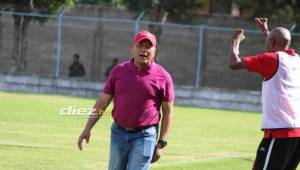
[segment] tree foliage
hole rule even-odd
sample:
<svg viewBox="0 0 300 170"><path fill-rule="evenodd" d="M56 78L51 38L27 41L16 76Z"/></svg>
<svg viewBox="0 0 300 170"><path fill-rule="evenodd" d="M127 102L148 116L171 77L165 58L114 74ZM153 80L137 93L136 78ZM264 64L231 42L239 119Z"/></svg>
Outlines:
<svg viewBox="0 0 300 170"><path fill-rule="evenodd" d="M67 8L73 5L74 1L75 0L1 0L0 3L1 7L5 9L6 10L8 10L20 12L31 12L49 14L55 14L63 7Z"/></svg>
<svg viewBox="0 0 300 170"><path fill-rule="evenodd" d="M168 19L172 21L184 23L188 23L192 21L193 21L194 12L202 8L204 4L202 0L146 0L118 0L119 5L120 4L130 11L136 14L137 15L142 12L145 12L146 15L148 15L151 21L161 22L165 22ZM160 34L162 33L162 29L161 26L149 25L149 31L153 33L157 36L157 40L160 41Z"/></svg>
<svg viewBox="0 0 300 170"><path fill-rule="evenodd" d="M165 13L167 13L169 19L178 22L185 22L191 21L192 18L195 11L200 9L204 6L203 0L183 0L185 1L179 0L79 0L75 3L94 5L98 5L115 6L127 9L137 15L141 12L145 12L146 16L148 14L150 17L152 21L161 21L161 20L165 15Z"/></svg>
<svg viewBox="0 0 300 170"><path fill-rule="evenodd" d="M47 19L43 18L43 19L36 17L13 14L14 24L14 29L12 49L10 61L10 72L12 73L19 72L23 72L25 69L27 64L26 59L28 54L29 42L28 38L29 36L29 25L31 21L35 19L39 21L43 22ZM51 14L56 14L63 8L67 8L71 6L74 2L73 0L2 0L0 2L0 6L2 10L6 10L11 11L25 13Z"/></svg>
<svg viewBox="0 0 300 170"><path fill-rule="evenodd" d="M136 13L139 13L143 11L147 14L150 15L151 20L155 21L159 21L164 17L166 13L168 14L168 18L173 21L185 23L192 20L193 15L195 12L203 7L203 0L183 0L185 1L179 0L120 0L119 4L120 3L122 4L129 10Z"/></svg>
<svg viewBox="0 0 300 170"><path fill-rule="evenodd" d="M92 5L103 5L110 6L114 4L114 1L112 0L79 0L75 3L83 4Z"/></svg>
<svg viewBox="0 0 300 170"><path fill-rule="evenodd" d="M294 25L296 26L296 27L295 31L299 32L300 30L300 12L299 14L300 6L300 0L249 0L251 1L236 0L237 4L238 3L242 10L250 14L251 17L267 17L278 25L281 25L290 28Z"/></svg>

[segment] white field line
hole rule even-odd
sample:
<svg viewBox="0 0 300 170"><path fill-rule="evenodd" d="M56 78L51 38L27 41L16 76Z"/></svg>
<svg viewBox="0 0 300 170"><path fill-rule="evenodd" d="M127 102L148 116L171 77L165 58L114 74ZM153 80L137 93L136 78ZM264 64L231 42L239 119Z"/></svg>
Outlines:
<svg viewBox="0 0 300 170"><path fill-rule="evenodd" d="M254 153L252 154L243 154L232 156L218 156L206 158L203 158L195 160L196 159L192 160L184 160L174 161L170 161L170 160L166 163L153 164L152 166L161 167L168 166L172 166L182 164L186 164L195 163L206 162L216 160L220 160L233 159L237 158L252 157L254 158L255 154Z"/></svg>
<svg viewBox="0 0 300 170"><path fill-rule="evenodd" d="M30 126L35 127L48 128L51 126L47 125L35 124L21 123L17 123L13 122L15 123L9 122L0 122L0 125L5 125L12 126L16 125L21 126Z"/></svg>
<svg viewBox="0 0 300 170"><path fill-rule="evenodd" d="M0 145L4 145L14 147L23 147L28 148L45 149L59 149L74 148L72 147L60 147L60 146L56 144L42 143L44 144L38 143L27 143L15 141L9 140L0 140Z"/></svg>
<svg viewBox="0 0 300 170"><path fill-rule="evenodd" d="M71 128L72 133L78 133L78 136L74 135L59 134L51 132L47 133L47 132L40 131L40 133L38 132L22 131L18 131L6 130L3 132L0 131L0 133L8 133L27 134L36 134L40 136L51 136L55 137L60 136L70 138L78 138L79 134L82 130L83 127L76 127L78 128L73 127ZM55 129L59 129L59 128L63 129L66 127L59 127L51 125L50 126L37 124L20 123L16 123L0 122L0 126L3 125L11 127L15 127L18 126L24 127L24 126L36 128L51 129L51 128ZM239 144L256 145L254 146L258 145L258 141L253 142L238 140L228 140L219 138L215 138L209 137L210 138L205 138L205 140L214 141L225 143L235 144ZM93 133L92 136L93 134L92 138L98 140L105 140L105 138L103 138L103 135L99 136L99 134ZM172 145L178 146L182 144L179 143L173 143ZM110 130L110 125L111 127L110 123L107 128L109 128L106 130ZM202 137L199 136L200 141Z"/></svg>
<svg viewBox="0 0 300 170"><path fill-rule="evenodd" d="M52 143L44 143L22 142L17 141L13 140L0 140L0 146L8 146L12 148L14 147L16 148L20 148L45 149L51 149L60 150L65 149L78 150L77 145L77 139L76 141L75 139L73 144ZM101 150L101 145L95 142L91 142L91 140L89 145L87 145L84 140L82 146L83 144L84 149L91 150ZM94 143L92 146L91 143Z"/></svg>
<svg viewBox="0 0 300 170"><path fill-rule="evenodd" d="M61 127L55 125L52 125L42 124L44 122L40 122L41 124L33 124L27 123L11 122L6 122L0 121L0 126L2 125L15 126L13 125L24 126L30 126L34 127L47 128L64 128L67 126ZM99 122L98 124L104 125L110 128L112 123L113 122ZM83 126L83 127L79 127L79 126L72 127L72 129L77 129L82 130L82 128L84 127L84 125L84 124L87 119L85 121L84 119L82 126Z"/></svg>
<svg viewBox="0 0 300 170"><path fill-rule="evenodd" d="M59 134L55 132L56 133L50 132L46 132L40 131L40 132L22 131L11 130L7 131L0 131L0 134L9 134L13 133L14 134L18 134L23 135L21 134L28 135L28 138L31 138L32 136L49 137L56 137L62 139L69 138L73 139L77 139L79 137L81 130L80 132L79 130L77 135ZM109 136L105 137L103 132L100 137L99 134L93 133L91 133L91 139L96 140L109 140L110 137ZM24 138L22 139L27 139L25 138Z"/></svg>
<svg viewBox="0 0 300 170"><path fill-rule="evenodd" d="M0 134L12 134L10 133L18 134L22 135L22 134L30 136L56 137L63 139L66 138L73 139L77 139L79 136L81 131L79 130L77 135L71 135L59 133L55 132L56 133L50 132L46 132L40 131L40 132L22 131L14 130L11 130L7 131L0 131ZM259 144L250 142L233 140L227 140L215 138L206 138L206 142L207 140L212 141L217 141L225 143L234 144L240 144L255 145L255 146ZM104 137L104 133L92 133L91 139L94 140L98 140L105 141L110 140L110 135L107 136L106 134ZM182 145L179 143L174 143L171 145L176 146Z"/></svg>

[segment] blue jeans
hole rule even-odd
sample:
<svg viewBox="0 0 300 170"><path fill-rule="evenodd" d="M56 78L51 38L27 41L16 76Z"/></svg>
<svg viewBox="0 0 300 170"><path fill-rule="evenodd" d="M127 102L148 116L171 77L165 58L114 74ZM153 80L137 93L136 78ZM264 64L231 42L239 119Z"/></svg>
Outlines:
<svg viewBox="0 0 300 170"><path fill-rule="evenodd" d="M109 170L148 170L150 165L154 150L156 144L157 130L155 126L140 131L136 133L132 133L121 130L114 121L111 128L111 136L110 153L109 166Z"/></svg>

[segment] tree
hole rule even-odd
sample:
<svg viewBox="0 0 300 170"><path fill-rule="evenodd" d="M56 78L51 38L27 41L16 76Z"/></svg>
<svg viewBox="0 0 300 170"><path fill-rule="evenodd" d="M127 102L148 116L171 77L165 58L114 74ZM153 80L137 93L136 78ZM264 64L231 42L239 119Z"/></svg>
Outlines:
<svg viewBox="0 0 300 170"><path fill-rule="evenodd" d="M203 6L203 1L201 0L184 0L186 1L178 0L142 0L144 1L138 0L120 0L119 4L120 3L123 4L126 8L133 12L137 12L138 13L142 11L146 12L145 13L150 15L151 22L152 21L161 21L161 20L166 14L164 13L168 13L168 17L172 20L178 22L182 22L186 23L188 21L185 19L190 19L192 16L195 10L201 9Z"/></svg>
<svg viewBox="0 0 300 170"><path fill-rule="evenodd" d="M123 5L129 10L138 14L143 11L144 13L149 15L151 21L162 22L166 21L167 19L168 18L173 21L184 23L187 23L192 20L194 12L199 9L203 8L203 0L183 0L185 1L179 0L119 0L119 3ZM158 38L162 30L161 27L152 25L148 27L152 33L156 34Z"/></svg>
<svg viewBox="0 0 300 170"><path fill-rule="evenodd" d="M36 17L21 15L13 15L14 24L14 28L13 43L12 52L10 60L10 72L12 73L19 72L23 72L26 67L26 60L28 53L29 44L28 37L29 25L32 20L35 20L39 22L44 22L47 20ZM50 14L57 14L62 8L66 8L72 5L74 0L3 0L0 2L0 6L5 7L5 10L24 13Z"/></svg>
<svg viewBox="0 0 300 170"><path fill-rule="evenodd" d="M211 14L218 13L227 14L231 12L231 6L234 0L209 0L209 13Z"/></svg>
<svg viewBox="0 0 300 170"><path fill-rule="evenodd" d="M236 0L240 7L242 11L249 13L252 18L255 17L268 17L272 22L276 22L278 25L282 25L286 27L291 28L294 24L295 28L294 31L299 32L300 32L300 15L299 11L300 7L300 0L274 0L276 1L270 0L254 0L248 1L240 0Z"/></svg>
<svg viewBox="0 0 300 170"><path fill-rule="evenodd" d="M204 4L203 1L205 0L183 0L185 1L179 0L80 0L76 3L98 5L115 6L127 9L132 12L136 14L136 18L139 13L144 12L149 15L151 21L160 22L164 22L168 19L172 21L183 23L190 23L193 19L193 14L198 10L202 8ZM151 32L157 35L158 38L161 31L161 27L151 25L149 28Z"/></svg>
<svg viewBox="0 0 300 170"><path fill-rule="evenodd" d="M83 4L94 5L99 5L110 6L114 4L113 2L115 1L111 0L79 0L75 3Z"/></svg>

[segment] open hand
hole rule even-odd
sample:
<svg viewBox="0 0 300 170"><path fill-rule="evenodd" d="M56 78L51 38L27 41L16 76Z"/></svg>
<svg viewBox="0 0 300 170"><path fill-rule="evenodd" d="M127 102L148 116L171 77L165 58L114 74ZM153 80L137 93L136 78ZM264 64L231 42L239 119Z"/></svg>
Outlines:
<svg viewBox="0 0 300 170"><path fill-rule="evenodd" d="M268 32L268 23L267 18L255 18L255 22L258 29L259 29L263 32Z"/></svg>

